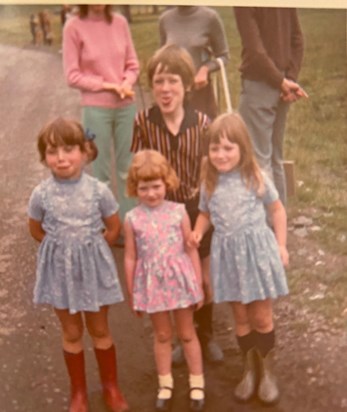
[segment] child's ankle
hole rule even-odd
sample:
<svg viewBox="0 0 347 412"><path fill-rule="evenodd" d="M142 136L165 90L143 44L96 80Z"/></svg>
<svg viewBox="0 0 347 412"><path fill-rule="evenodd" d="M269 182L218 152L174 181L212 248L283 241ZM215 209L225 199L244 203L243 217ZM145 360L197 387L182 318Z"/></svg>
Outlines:
<svg viewBox="0 0 347 412"><path fill-rule="evenodd" d="M190 399L195 400L200 400L204 399L204 386L205 388L204 375L202 374L198 375L194 375L190 374L189 377L189 383L191 390L190 395Z"/></svg>
<svg viewBox="0 0 347 412"><path fill-rule="evenodd" d="M158 375L159 385L158 399L170 399L172 395L172 390L168 389L170 388L173 389L173 378L171 373L164 375Z"/></svg>

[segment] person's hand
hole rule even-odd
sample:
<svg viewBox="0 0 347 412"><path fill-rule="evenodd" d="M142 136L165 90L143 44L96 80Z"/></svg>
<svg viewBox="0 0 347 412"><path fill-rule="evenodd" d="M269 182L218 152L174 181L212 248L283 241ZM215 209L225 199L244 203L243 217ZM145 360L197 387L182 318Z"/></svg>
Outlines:
<svg viewBox="0 0 347 412"><path fill-rule="evenodd" d="M128 304L132 313L136 316L140 318L143 316L142 312L134 310L133 305L133 300L132 296L128 294Z"/></svg>
<svg viewBox="0 0 347 412"><path fill-rule="evenodd" d="M134 96L135 93L132 89L132 87L128 82L124 81L121 85L114 83L104 82L103 85L104 90L110 91L116 93L123 99L126 97L130 97Z"/></svg>
<svg viewBox="0 0 347 412"><path fill-rule="evenodd" d="M295 102L301 98L308 98L308 95L302 87L297 83L289 79L284 78L281 85L281 99L286 102L290 103Z"/></svg>
<svg viewBox="0 0 347 412"><path fill-rule="evenodd" d="M201 66L197 73L196 74L194 80L194 87L197 91L198 90L204 87L208 84L208 67L206 66Z"/></svg>
<svg viewBox="0 0 347 412"><path fill-rule="evenodd" d="M125 81L120 85L118 94L120 95L121 99L123 99L127 97L131 97L134 96L135 93L130 84L126 81Z"/></svg>
<svg viewBox="0 0 347 412"><path fill-rule="evenodd" d="M289 263L289 256L287 248L284 246L279 246L279 251L282 263L284 267L287 267Z"/></svg>
<svg viewBox="0 0 347 412"><path fill-rule="evenodd" d="M193 231L191 231L191 232L188 239L187 243L188 247L198 248L200 245L200 241L201 243L202 236L200 233Z"/></svg>
<svg viewBox="0 0 347 412"><path fill-rule="evenodd" d="M194 310L197 311L203 307L205 303L205 301L206 300L202 299L200 301L195 304Z"/></svg>

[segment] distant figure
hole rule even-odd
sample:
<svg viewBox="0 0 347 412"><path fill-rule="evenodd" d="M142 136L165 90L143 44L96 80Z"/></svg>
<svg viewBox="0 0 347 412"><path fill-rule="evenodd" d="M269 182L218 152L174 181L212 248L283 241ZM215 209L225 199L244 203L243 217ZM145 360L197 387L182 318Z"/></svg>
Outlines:
<svg viewBox="0 0 347 412"><path fill-rule="evenodd" d="M39 13L39 18L40 24L43 34L44 45L45 44L51 46L53 42L53 36L51 19L49 11L46 9Z"/></svg>
<svg viewBox="0 0 347 412"><path fill-rule="evenodd" d="M83 332L86 326L93 343L94 351L98 364L105 402L112 412L123 412L129 409L118 387L117 378L116 351L108 324L108 306L123 301L123 295L114 260L110 247L114 244L119 234L121 225L118 212L119 207L107 185L84 172L84 166L98 154L91 133L83 130L81 125L76 121L62 118L57 118L45 125L39 133L37 143L41 161L51 172L51 176L44 180L33 190L29 203L29 227L32 237L40 243L34 293L34 302L38 304L47 304L52 307L61 324L62 341L64 358L70 380L71 392L69 412L88 412L87 390L84 355Z"/></svg>
<svg viewBox="0 0 347 412"><path fill-rule="evenodd" d="M30 27L30 31L32 36L32 43L35 45L41 45L43 41L42 31L41 31L39 19L37 15L38 14L31 14L30 17L29 23Z"/></svg>

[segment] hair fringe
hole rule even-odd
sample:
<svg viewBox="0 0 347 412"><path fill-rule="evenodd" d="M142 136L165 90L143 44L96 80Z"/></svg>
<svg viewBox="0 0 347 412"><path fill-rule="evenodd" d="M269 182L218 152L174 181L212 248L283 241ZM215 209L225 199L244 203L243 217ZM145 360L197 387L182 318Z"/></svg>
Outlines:
<svg viewBox="0 0 347 412"><path fill-rule="evenodd" d="M127 184L127 195L133 197L137 197L137 189L139 181L150 181L160 179L162 179L168 191L174 191L178 189L180 183L175 171L164 156L158 151L150 149L146 149L138 152L134 155L132 162L128 171Z"/></svg>
<svg viewBox="0 0 347 412"><path fill-rule="evenodd" d="M240 149L240 162L238 166L241 176L248 190L255 190L258 196L262 195L265 189L263 175L255 157L252 145L247 128L242 118L237 112L219 115L209 126L206 135L208 146L212 143L219 143L221 138L226 137L231 142L238 144ZM217 186L219 174L217 170L212 164L209 158L203 164L201 175L201 179L206 191L208 197L211 197Z"/></svg>

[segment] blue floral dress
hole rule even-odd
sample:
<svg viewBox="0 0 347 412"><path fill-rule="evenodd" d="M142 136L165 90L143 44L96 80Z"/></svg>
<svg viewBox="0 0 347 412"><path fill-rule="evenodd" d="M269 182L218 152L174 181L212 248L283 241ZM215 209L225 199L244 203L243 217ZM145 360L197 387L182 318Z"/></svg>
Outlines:
<svg viewBox="0 0 347 412"><path fill-rule="evenodd" d="M265 191L262 196L258 196L254 190L248 190L238 171L233 171L219 175L217 187L209 199L203 186L201 190L199 207L201 211L209 213L214 229L211 247L211 275L215 302L236 301L246 304L256 300L262 300L288 294L288 290L285 272L281 261L277 244L274 234L266 222L266 212L264 206L278 199L278 194L270 179L264 174Z"/></svg>
<svg viewBox="0 0 347 412"><path fill-rule="evenodd" d="M119 207L108 187L103 183L83 172L81 178L74 180L57 179L53 175L39 184L33 191L29 202L28 213L31 218L41 222L46 234L38 250L38 260L34 293L34 302L50 304L59 309L68 309L71 314L81 311L99 311L100 306L112 304L123 300L123 295L119 281L113 256L109 247L102 234L103 224L102 218L110 216L118 211Z"/></svg>
<svg viewBox="0 0 347 412"><path fill-rule="evenodd" d="M151 313L186 308L199 302L202 298L202 293L197 281L196 275L190 258L184 250L184 241L181 226L185 210L185 205L169 201L165 201L160 205L153 208L141 204L126 214L126 219L130 224L134 232L136 243L137 258L134 279L133 295L134 309Z"/></svg>

